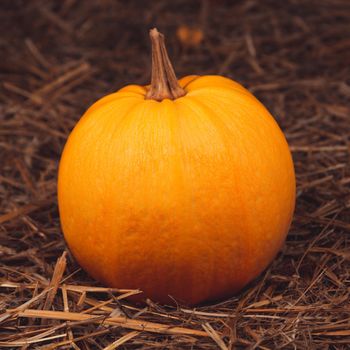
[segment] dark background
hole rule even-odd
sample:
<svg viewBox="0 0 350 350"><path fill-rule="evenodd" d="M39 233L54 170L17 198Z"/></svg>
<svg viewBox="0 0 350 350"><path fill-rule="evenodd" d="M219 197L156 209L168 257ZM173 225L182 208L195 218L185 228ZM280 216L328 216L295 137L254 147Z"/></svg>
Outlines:
<svg viewBox="0 0 350 350"><path fill-rule="evenodd" d="M0 288L0 311L18 306L34 296L28 284L46 285L52 275L55 261L65 248L59 225L56 196L56 179L59 157L69 132L87 107L99 98L129 83L148 84L150 80L150 49L148 30L155 26L165 34L168 49L178 77L190 74L221 74L236 80L248 88L268 107L285 133L293 153L298 183L297 209L287 243L282 253L262 276L238 296L215 306L204 306L202 312L228 312L232 318L211 317L210 322L215 329L226 336L222 339L228 347L305 349L345 349L350 342L349 324L350 256L349 250L350 214L350 175L349 164L350 142L350 4L348 0L180 1L76 1L6 0L0 2L0 269L2 283L17 283L21 288ZM193 341L145 332L128 343L130 348L216 348L212 338ZM209 321L201 316L189 315L176 309L156 309L151 304L143 319L172 324L179 324L201 329L201 323ZM82 348L96 348L105 346L125 333L123 327L99 337L76 342ZM176 33L181 25L202 30L204 40L196 45L180 41ZM70 257L65 275L78 271L66 283L88 285L95 284ZM10 319L0 341L16 340L15 323L23 333L28 325L26 320ZM96 328L74 327L75 337ZM251 310L266 305L268 309L251 318ZM62 310L62 299L56 296L53 308ZM80 311L73 297L70 309ZM154 316L154 309L164 316ZM163 315L176 316L173 321ZM97 295L96 301L104 297Z"/></svg>

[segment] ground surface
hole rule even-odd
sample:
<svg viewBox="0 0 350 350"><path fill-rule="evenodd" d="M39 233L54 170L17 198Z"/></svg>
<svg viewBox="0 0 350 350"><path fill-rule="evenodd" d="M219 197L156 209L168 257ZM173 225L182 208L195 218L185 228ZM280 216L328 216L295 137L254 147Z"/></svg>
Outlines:
<svg viewBox="0 0 350 350"><path fill-rule="evenodd" d="M350 236L350 172L349 167L350 145L350 5L348 0L228 1L75 1L35 1L4 0L0 5L0 298L0 347L102 349L126 348L160 349L348 349L350 342ZM99 98L131 82L145 84L150 78L150 54L148 31L154 25L164 32L178 76L190 74L224 74L244 84L263 101L276 118L288 138L294 158L298 183L297 207L292 227L283 251L263 275L238 296L215 305L195 309L161 307L150 303L146 309L137 309L123 300L125 293L93 289L96 283L80 270L71 255L67 255L67 268L62 257L53 276L56 261L66 248L61 234L57 212L56 189L57 164L67 135L86 108ZM184 23L200 27L204 34L204 41L194 48L179 42L174 33ZM64 281L55 292L64 269Z"/></svg>

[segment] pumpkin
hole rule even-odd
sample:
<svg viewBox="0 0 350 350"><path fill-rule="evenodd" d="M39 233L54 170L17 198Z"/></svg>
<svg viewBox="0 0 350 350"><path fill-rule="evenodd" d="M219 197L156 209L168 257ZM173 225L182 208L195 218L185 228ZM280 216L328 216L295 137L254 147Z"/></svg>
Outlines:
<svg viewBox="0 0 350 350"><path fill-rule="evenodd" d="M181 44L186 47L197 47L202 41L204 37L203 31L200 29L195 27L191 27L184 25L180 25L182 26L179 26L176 32L176 35Z"/></svg>
<svg viewBox="0 0 350 350"><path fill-rule="evenodd" d="M152 44L152 80L150 86L129 85L101 99L91 106L77 124L67 140L60 163L58 181L58 200L61 223L67 244L80 265L97 280L111 287L143 290L144 297L163 303L170 303L172 299L191 305L231 296L239 291L262 272L277 254L283 244L291 222L295 201L295 179L293 163L285 137L269 112L253 95L238 83L222 76L188 76L177 80L165 48L163 35L153 28L150 33Z"/></svg>

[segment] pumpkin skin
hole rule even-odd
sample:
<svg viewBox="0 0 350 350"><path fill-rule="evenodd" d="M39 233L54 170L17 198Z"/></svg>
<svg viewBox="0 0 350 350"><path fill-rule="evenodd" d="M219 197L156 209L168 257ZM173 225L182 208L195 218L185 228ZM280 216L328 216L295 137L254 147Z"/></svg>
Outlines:
<svg viewBox="0 0 350 350"><path fill-rule="evenodd" d="M66 242L81 266L92 276L106 285L119 288L141 289L145 296L162 303L171 303L169 295L184 303L191 305L232 296L260 274L274 258L284 242L293 215L295 200L295 179L293 163L284 135L269 112L250 92L234 81L220 76L188 76L178 81L187 94L174 100L165 99L160 102L144 98L148 87L131 85L103 98L90 107L73 130L65 146L59 168L58 191L59 212Z"/></svg>

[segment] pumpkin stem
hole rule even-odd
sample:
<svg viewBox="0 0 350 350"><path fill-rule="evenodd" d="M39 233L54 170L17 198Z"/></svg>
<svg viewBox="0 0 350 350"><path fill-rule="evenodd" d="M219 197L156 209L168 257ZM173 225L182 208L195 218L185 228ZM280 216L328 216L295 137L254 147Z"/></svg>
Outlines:
<svg viewBox="0 0 350 350"><path fill-rule="evenodd" d="M152 70L151 85L145 96L146 99L153 99L161 102L164 99L169 99L173 100L183 96L187 93L179 84L166 50L164 39L164 35L158 32L156 28L150 30L150 37L152 45Z"/></svg>

